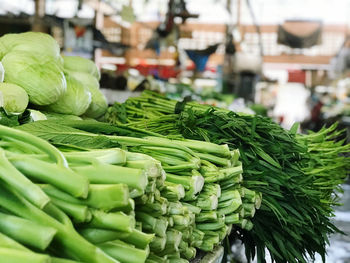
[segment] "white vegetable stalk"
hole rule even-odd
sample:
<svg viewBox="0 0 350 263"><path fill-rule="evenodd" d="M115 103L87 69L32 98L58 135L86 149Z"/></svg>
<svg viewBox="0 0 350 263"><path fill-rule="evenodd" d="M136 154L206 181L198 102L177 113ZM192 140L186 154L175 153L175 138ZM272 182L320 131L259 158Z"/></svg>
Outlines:
<svg viewBox="0 0 350 263"><path fill-rule="evenodd" d="M0 83L4 81L5 71L3 66L1 62L0 63Z"/></svg>

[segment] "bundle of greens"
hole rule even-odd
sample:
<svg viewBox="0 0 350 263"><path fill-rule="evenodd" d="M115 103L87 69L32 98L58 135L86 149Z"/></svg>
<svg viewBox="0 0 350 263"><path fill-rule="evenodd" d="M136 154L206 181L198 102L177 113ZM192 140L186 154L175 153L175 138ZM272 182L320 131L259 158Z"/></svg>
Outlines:
<svg viewBox="0 0 350 263"><path fill-rule="evenodd" d="M135 220L135 200L145 192L150 178L161 177L160 173L155 172L146 167L131 167L127 162L130 154L118 148L113 148L105 150L88 150L76 147L65 147L60 151L44 140L25 132L6 127L0 125L0 228L0 251L1 259L7 262L53 262L59 263L90 262L101 263L124 262L128 263L145 262L149 254L149 244L154 239L154 234L147 234L141 231Z"/></svg>
<svg viewBox="0 0 350 263"><path fill-rule="evenodd" d="M99 148L108 148L115 143L128 150L126 166L138 168L146 168L150 171L162 171L165 177L156 177L150 176L145 191L139 196L135 196L135 211L136 219L141 223L143 232L156 234L155 238L150 245L151 254L149 259L158 262L161 258L175 261L179 260L183 261L191 259L196 255L196 248L206 251L212 251L231 231L233 225L249 230L254 226L250 220L261 203L261 195L241 186L242 176L242 165L239 161L239 150L230 151L227 146L191 140L172 140L159 136L146 136L150 134L142 130L92 121L79 121L71 120L58 124L52 121L40 121L23 125L17 128L29 132L60 146L70 144L80 147ZM128 134L136 137L118 136L110 134ZM131 192L133 197L138 192Z"/></svg>
<svg viewBox="0 0 350 263"><path fill-rule="evenodd" d="M243 179L243 186L263 194L262 205L252 220L254 227L251 231L240 230L238 236L242 238L245 243L247 258L254 258L256 253L259 262L265 262L265 247L269 250L272 260L279 262L306 262L308 256L313 258L317 252L324 258L328 241L328 235L338 231L329 219L333 216L334 192L338 189L337 185L343 182L349 167L347 158L339 156L339 152L349 152L349 147L334 143L333 139L336 134L331 130L326 130L306 136L296 135L296 126L290 131L286 131L266 117L239 114L222 109L214 108L192 102L177 102L151 92L144 92L140 97L130 98L123 104L116 104L109 108L106 114L107 121L136 129L144 129L148 131L178 138L198 139L219 144L226 144L232 149L239 149L244 168ZM329 169L336 169L336 173L329 173Z"/></svg>

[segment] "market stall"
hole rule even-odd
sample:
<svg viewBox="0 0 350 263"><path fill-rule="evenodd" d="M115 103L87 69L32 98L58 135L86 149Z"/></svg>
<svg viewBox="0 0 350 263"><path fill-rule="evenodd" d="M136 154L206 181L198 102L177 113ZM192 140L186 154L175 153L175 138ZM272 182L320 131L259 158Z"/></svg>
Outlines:
<svg viewBox="0 0 350 263"><path fill-rule="evenodd" d="M339 231L331 221L342 183L346 180L349 167L349 145L336 139L344 132L336 130L337 124L306 135L298 133L298 124L287 131L267 117L233 112L229 110L186 100L173 100L153 91L145 91L138 96L129 98L123 103L116 102L110 107L99 88L100 73L93 61L81 57L61 56L56 41L47 34L30 32L21 34L9 34L0 38L0 53L3 81L0 85L2 96L0 135L0 166L0 255L8 262L93 262L97 263L118 262L134 263L145 262L221 262L230 249L235 240L243 240L247 258L263 261L267 249L274 262L306 262L307 257L325 256L328 236Z"/></svg>

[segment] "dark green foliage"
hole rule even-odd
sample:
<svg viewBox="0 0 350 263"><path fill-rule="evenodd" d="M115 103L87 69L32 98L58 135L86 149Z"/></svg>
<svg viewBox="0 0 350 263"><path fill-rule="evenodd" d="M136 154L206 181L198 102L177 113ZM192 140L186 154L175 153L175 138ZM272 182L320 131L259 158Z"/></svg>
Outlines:
<svg viewBox="0 0 350 263"><path fill-rule="evenodd" d="M277 262L306 262L307 257L313 258L317 252L324 258L328 241L328 235L338 231L330 220L336 200L332 194L339 189L338 185L345 180L349 159L338 155L343 152L349 152L349 146L341 147L342 141L335 145L333 141L335 135L334 128L318 133L305 136L295 134L296 128L289 131L285 130L268 118L260 116L239 114L222 109L214 108L192 102L180 104L153 93L145 92L141 97L131 98L123 105L117 104L109 109L108 121L130 127L144 129L171 137L182 137L192 139L209 141L218 144L228 144L231 149L239 148L244 170L244 177L243 186L262 193L263 198L262 205L252 220L254 224L252 231L241 230L239 235L245 243L248 258L252 258L256 255L259 262L265 262L265 247L269 250L272 259ZM181 110L174 114L180 106ZM329 172L335 168L334 174Z"/></svg>

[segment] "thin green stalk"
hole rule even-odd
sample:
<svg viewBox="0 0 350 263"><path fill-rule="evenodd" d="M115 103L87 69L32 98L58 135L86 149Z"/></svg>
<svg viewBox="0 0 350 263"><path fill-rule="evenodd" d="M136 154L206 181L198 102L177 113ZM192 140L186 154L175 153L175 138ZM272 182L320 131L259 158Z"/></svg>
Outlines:
<svg viewBox="0 0 350 263"><path fill-rule="evenodd" d="M54 228L41 225L23 218L2 213L0 213L0 231L8 236L21 243L41 250L45 250L49 245L53 239L57 231Z"/></svg>
<svg viewBox="0 0 350 263"><path fill-rule="evenodd" d="M2 262L11 263L24 263L22 262L31 263L50 263L51 261L50 257L46 255L37 254L33 252L30 252L13 249L7 248L1 248L0 246L0 257Z"/></svg>
<svg viewBox="0 0 350 263"><path fill-rule="evenodd" d="M200 214L201 210L202 209L198 207L188 203L182 202L182 204L188 208L188 210L197 215Z"/></svg>
<svg viewBox="0 0 350 263"><path fill-rule="evenodd" d="M198 207L199 207L203 210L214 210L217 208L218 204L218 197L215 195L204 195L206 196L201 196L193 203Z"/></svg>
<svg viewBox="0 0 350 263"><path fill-rule="evenodd" d="M144 249L151 243L155 236L154 234L150 234L144 233L143 232L136 229L133 229L131 233L126 237L119 238L119 239L135 246L140 249Z"/></svg>
<svg viewBox="0 0 350 263"><path fill-rule="evenodd" d="M228 191L223 191L220 197L219 198L219 203L224 202L222 201L233 200L241 200L241 198L240 194L238 190L226 190Z"/></svg>
<svg viewBox="0 0 350 263"><path fill-rule="evenodd" d="M146 261L146 263L168 263L167 257L160 257L151 252Z"/></svg>
<svg viewBox="0 0 350 263"><path fill-rule="evenodd" d="M40 185L40 186L46 194L60 200L74 204L82 205L86 205L96 209L100 209L108 211L112 209L123 209L129 205L129 191L127 186L123 184L113 184L111 185L90 185L89 190L89 195L87 199L78 199L63 192L55 188L50 185Z"/></svg>
<svg viewBox="0 0 350 263"><path fill-rule="evenodd" d="M92 215L90 211L87 206L78 204L75 204L63 201L54 197L50 197L52 203L62 210L64 212L70 217L72 218L75 223L82 223L91 221Z"/></svg>
<svg viewBox="0 0 350 263"><path fill-rule="evenodd" d="M131 235L131 232L123 232L106 229L97 228L85 227L84 228L78 229L79 233L87 240L93 244L106 243L104 242L112 241L117 239L121 239L126 238L130 235Z"/></svg>
<svg viewBox="0 0 350 263"><path fill-rule="evenodd" d="M220 166L225 167L229 167L231 166L231 162L230 159L222 158L212 154L204 153L196 153L200 159L201 158L202 160L206 160Z"/></svg>
<svg viewBox="0 0 350 263"><path fill-rule="evenodd" d="M239 213L234 213L226 215L225 216L225 223L228 224L238 224L240 219L239 217Z"/></svg>
<svg viewBox="0 0 350 263"><path fill-rule="evenodd" d="M48 196L36 185L33 183L26 177L15 168L8 160L5 155L5 152L0 148L0 179L10 186L18 191L28 200L39 208L43 208L50 200ZM0 124L0 132L3 128Z"/></svg>
<svg viewBox="0 0 350 263"><path fill-rule="evenodd" d="M101 244L99 244L99 246L103 251L121 262L130 263L144 263L147 258L149 254L149 250L143 250L135 248L134 247L123 242L118 240L114 240L116 241L112 241Z"/></svg>
<svg viewBox="0 0 350 263"><path fill-rule="evenodd" d="M185 206L180 202L169 202L168 213L170 215L184 215L187 211L188 213L188 208Z"/></svg>
<svg viewBox="0 0 350 263"><path fill-rule="evenodd" d="M126 160L126 152L118 148L112 148L110 149L92 149L88 151L83 151L77 152L79 151L63 152L63 153L69 162L73 162L75 163L77 162L81 164L86 164L93 163L97 161L104 164L118 165L122 165L125 164Z"/></svg>
<svg viewBox="0 0 350 263"><path fill-rule="evenodd" d="M218 219L218 215L216 211L207 211L203 212L196 216L196 222L198 223L212 221L216 221Z"/></svg>
<svg viewBox="0 0 350 263"><path fill-rule="evenodd" d="M186 190L189 191L194 195L200 192L202 189L204 185L204 178L201 176L191 176L193 177L185 176L179 176L174 174L168 173L167 174L166 181L173 182L171 183L179 184L183 185Z"/></svg>
<svg viewBox="0 0 350 263"><path fill-rule="evenodd" d="M177 225L185 228L189 226L190 224L190 220L188 216L184 215L173 215L170 217L172 217L174 221L174 225Z"/></svg>
<svg viewBox="0 0 350 263"><path fill-rule="evenodd" d="M81 263L83 262L67 259L59 258L55 257L51 257L51 263Z"/></svg>
<svg viewBox="0 0 350 263"><path fill-rule="evenodd" d="M164 237L166 233L166 230L168 226L168 221L164 218L156 218L148 214L143 212L137 211L136 214L136 219L142 223L143 230L144 229L148 231L151 231L157 235L161 237Z"/></svg>
<svg viewBox="0 0 350 263"><path fill-rule="evenodd" d="M126 163L126 167L137 169L141 169L144 170L148 177L152 177L152 178L160 176L161 170L162 169L160 163L156 161L150 160L137 160L133 161L127 161Z"/></svg>
<svg viewBox="0 0 350 263"><path fill-rule="evenodd" d="M55 163L51 163L27 156L20 155L18 156L12 156L8 159L18 170L27 176L36 180L42 183L48 183L76 197L86 198L88 194L88 189L89 183L87 179L83 176L74 172L70 169L66 167L59 166Z"/></svg>
<svg viewBox="0 0 350 263"><path fill-rule="evenodd" d="M51 216L30 203L25 199L16 193L11 192L3 186L1 186L0 197L0 207L4 208L18 216L25 218L37 223L42 224L45 226L52 227L58 231L54 239L54 240L60 247L60 251L66 256L88 262L97 263L116 263L118 262L108 256L103 252L88 242L77 233L69 222L69 219L64 216L64 212L59 215ZM55 210L59 212L51 203L45 207L45 211L52 213ZM28 261L20 261L24 263Z"/></svg>
<svg viewBox="0 0 350 263"><path fill-rule="evenodd" d="M223 227L224 227L225 223L224 219L220 218L215 222L211 223L205 223L197 224L196 226L199 230L203 231L208 230L217 230Z"/></svg>
<svg viewBox="0 0 350 263"><path fill-rule="evenodd" d="M162 195L170 201L177 201L185 197L185 190L183 186L181 184L177 184L169 182L165 181L167 182L164 182L165 187L164 188L162 191Z"/></svg>
<svg viewBox="0 0 350 263"><path fill-rule="evenodd" d="M68 164L62 153L48 142L29 133L14 129L6 127L2 125L0 125L0 132L2 136L6 136L10 138L14 138L26 143L33 145L45 153L49 155L51 159L59 165L68 167Z"/></svg>
<svg viewBox="0 0 350 263"><path fill-rule="evenodd" d="M122 212L105 213L105 212L97 210L92 210L92 219L87 225L87 227L97 228L101 228L106 229L130 233L135 227L135 220L133 217L129 216Z"/></svg>
<svg viewBox="0 0 350 263"><path fill-rule="evenodd" d="M4 248L8 248L13 249L20 250L28 252L30 252L30 250L6 235L0 232L0 247Z"/></svg>
<svg viewBox="0 0 350 263"><path fill-rule="evenodd" d="M231 154L229 148L226 144L222 145L206 142L193 140L187 139L183 139L185 140L175 140L175 142L183 145L189 148L198 152L205 152L214 154L220 156L230 158Z"/></svg>
<svg viewBox="0 0 350 263"><path fill-rule="evenodd" d="M152 252L156 253L164 250L165 248L166 242L167 240L165 236L163 237L161 237L155 236L151 243L150 244L150 248Z"/></svg>
<svg viewBox="0 0 350 263"><path fill-rule="evenodd" d="M168 249L173 249L174 251L178 251L179 246L182 239L182 234L180 231L173 229L169 229L166 233L166 244L165 248Z"/></svg>
<svg viewBox="0 0 350 263"><path fill-rule="evenodd" d="M127 185L131 188L137 188L135 189L145 190L148 182L148 179L146 174L143 170L125 167L103 164L105 165L87 165L73 168L76 172L87 177L91 183L98 184L116 184L123 183Z"/></svg>
<svg viewBox="0 0 350 263"><path fill-rule="evenodd" d="M220 208L217 209L218 215L220 216L233 213L233 212L237 211L240 206L241 206L242 202L239 200L232 200L231 204L230 204L227 206ZM229 199L228 201L230 201Z"/></svg>

